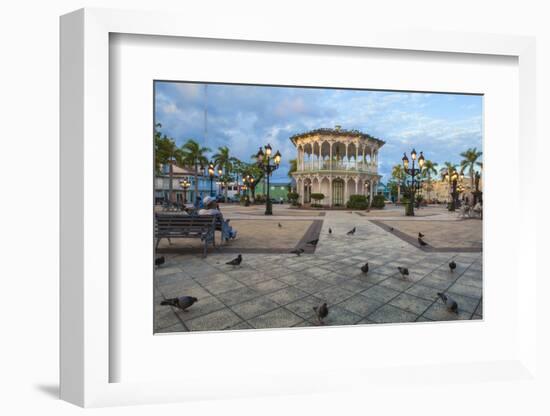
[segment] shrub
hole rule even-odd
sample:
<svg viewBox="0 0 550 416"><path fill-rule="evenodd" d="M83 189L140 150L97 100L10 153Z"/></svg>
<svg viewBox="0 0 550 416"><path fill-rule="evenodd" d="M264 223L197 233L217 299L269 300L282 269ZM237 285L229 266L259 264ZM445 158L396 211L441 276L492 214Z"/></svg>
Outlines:
<svg viewBox="0 0 550 416"><path fill-rule="evenodd" d="M264 204L266 201L266 196L261 194L257 194L259 195L255 195L254 202L257 204Z"/></svg>
<svg viewBox="0 0 550 416"><path fill-rule="evenodd" d="M325 195L322 193L311 193L311 199L313 199L317 203L325 198Z"/></svg>
<svg viewBox="0 0 550 416"><path fill-rule="evenodd" d="M374 195L371 207L374 208L381 209L385 207L385 203L384 196L382 195Z"/></svg>
<svg viewBox="0 0 550 416"><path fill-rule="evenodd" d="M299 194L295 192L289 192L287 195L288 200L290 201L292 205L296 206L298 204Z"/></svg>
<svg viewBox="0 0 550 416"><path fill-rule="evenodd" d="M363 195L351 195L346 205L348 209L356 209L363 210L368 208L368 204L367 197Z"/></svg>

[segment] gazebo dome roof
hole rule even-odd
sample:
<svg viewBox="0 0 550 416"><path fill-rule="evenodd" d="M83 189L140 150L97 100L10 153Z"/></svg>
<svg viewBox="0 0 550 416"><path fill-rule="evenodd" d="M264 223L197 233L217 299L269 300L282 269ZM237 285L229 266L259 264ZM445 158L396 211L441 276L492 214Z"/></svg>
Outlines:
<svg viewBox="0 0 550 416"><path fill-rule="evenodd" d="M366 133L362 132L358 130L347 130L338 127L334 128L320 128L309 131L296 134L291 136L290 139L294 145L296 145L296 141L301 138L318 135L344 136L349 137L358 137L362 139L368 139L376 142L379 144L380 148L385 142Z"/></svg>

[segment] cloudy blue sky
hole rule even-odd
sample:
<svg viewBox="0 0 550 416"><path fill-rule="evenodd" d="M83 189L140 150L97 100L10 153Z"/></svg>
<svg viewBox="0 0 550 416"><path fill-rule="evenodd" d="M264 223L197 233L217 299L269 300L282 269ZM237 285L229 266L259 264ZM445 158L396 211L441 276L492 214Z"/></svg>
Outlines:
<svg viewBox="0 0 550 416"><path fill-rule="evenodd" d="M482 96L467 95L303 88L235 85L202 84L174 82L155 82L155 122L162 124L162 132L176 140L179 146L191 137L215 151L219 146L228 145L232 155L249 162L250 155L257 152L259 146L270 142L275 152L278 148L283 156L281 168L273 174L275 180L287 180L288 160L296 157L295 149L289 139L290 135L318 128L330 128L340 124L346 130L356 129L381 139L387 143L380 149L379 170L384 182L388 179L392 166L400 162L404 151L408 153L414 147L418 152L423 151L426 158L441 164L446 161L458 163L461 159L459 153L470 147L482 148ZM205 132L205 106L207 110L206 137Z"/></svg>

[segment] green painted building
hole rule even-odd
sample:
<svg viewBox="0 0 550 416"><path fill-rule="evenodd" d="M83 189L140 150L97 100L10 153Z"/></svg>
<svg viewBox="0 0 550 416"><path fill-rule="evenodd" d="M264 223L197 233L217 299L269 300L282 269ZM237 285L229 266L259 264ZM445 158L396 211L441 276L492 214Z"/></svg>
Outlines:
<svg viewBox="0 0 550 416"><path fill-rule="evenodd" d="M287 195L289 191L290 187L290 182L270 182L270 197L276 200L280 200L281 197L285 201L287 201ZM267 193L264 187L263 181L256 185L255 192L256 195L264 195Z"/></svg>

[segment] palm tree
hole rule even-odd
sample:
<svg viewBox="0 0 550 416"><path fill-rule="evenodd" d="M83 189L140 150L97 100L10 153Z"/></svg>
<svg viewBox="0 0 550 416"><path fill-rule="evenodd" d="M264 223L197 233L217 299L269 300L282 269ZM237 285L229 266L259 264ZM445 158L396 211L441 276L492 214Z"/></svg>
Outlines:
<svg viewBox="0 0 550 416"><path fill-rule="evenodd" d="M237 158L232 157L233 172L235 173L235 182L237 185L237 194L241 195L240 194L240 190L239 179L240 176L242 178L244 173L245 167L246 165L241 161Z"/></svg>
<svg viewBox="0 0 550 416"><path fill-rule="evenodd" d="M162 134L160 130L162 126L159 122L155 126L154 136L155 156L155 168L157 173L160 173L160 166L168 164L169 170L169 201L173 203L173 165L181 156L181 151L177 147L174 140L164 134Z"/></svg>
<svg viewBox="0 0 550 416"><path fill-rule="evenodd" d="M214 165L218 166L224 171L224 175L227 179L233 167L233 163L235 160L235 158L229 156L229 148L226 146L222 146L218 148L218 153L213 155ZM226 183L224 187L224 202L227 202L227 196L228 188Z"/></svg>
<svg viewBox="0 0 550 416"><path fill-rule="evenodd" d="M458 165L451 162L446 161L445 163L444 161L444 165L445 166L440 169L440 175L442 180L444 180L449 187L449 192L451 195L451 184L449 181L453 174L456 172L458 173ZM444 177L448 174L447 178ZM452 197L454 198L454 194Z"/></svg>
<svg viewBox="0 0 550 416"><path fill-rule="evenodd" d="M428 185L428 200L432 199L431 198L430 191L431 191L432 181L431 182L432 174L436 176L438 172L437 168L438 164L433 162L430 160L426 160L424 161L423 170L423 174L427 175L428 181L427 179Z"/></svg>
<svg viewBox="0 0 550 416"><path fill-rule="evenodd" d="M194 183L195 199L194 203L197 204L198 188L198 178L199 166L208 164L208 160L205 155L205 153L210 152L210 149L206 147L201 147L194 139L189 139L181 148L181 163L184 165L189 166L194 168Z"/></svg>
<svg viewBox="0 0 550 416"><path fill-rule="evenodd" d="M400 202L401 192L401 185L405 175L404 169L401 164L396 164L398 165L393 166L391 174L392 177L396 179L397 185L397 200L398 204Z"/></svg>
<svg viewBox="0 0 550 416"><path fill-rule="evenodd" d="M460 163L462 173L467 168L469 173L471 182L471 189L474 190L474 177L475 171L474 167L479 164L478 159L481 157L482 153L481 151L477 151L477 148L473 147L475 148L470 148L460 154L463 159Z"/></svg>

